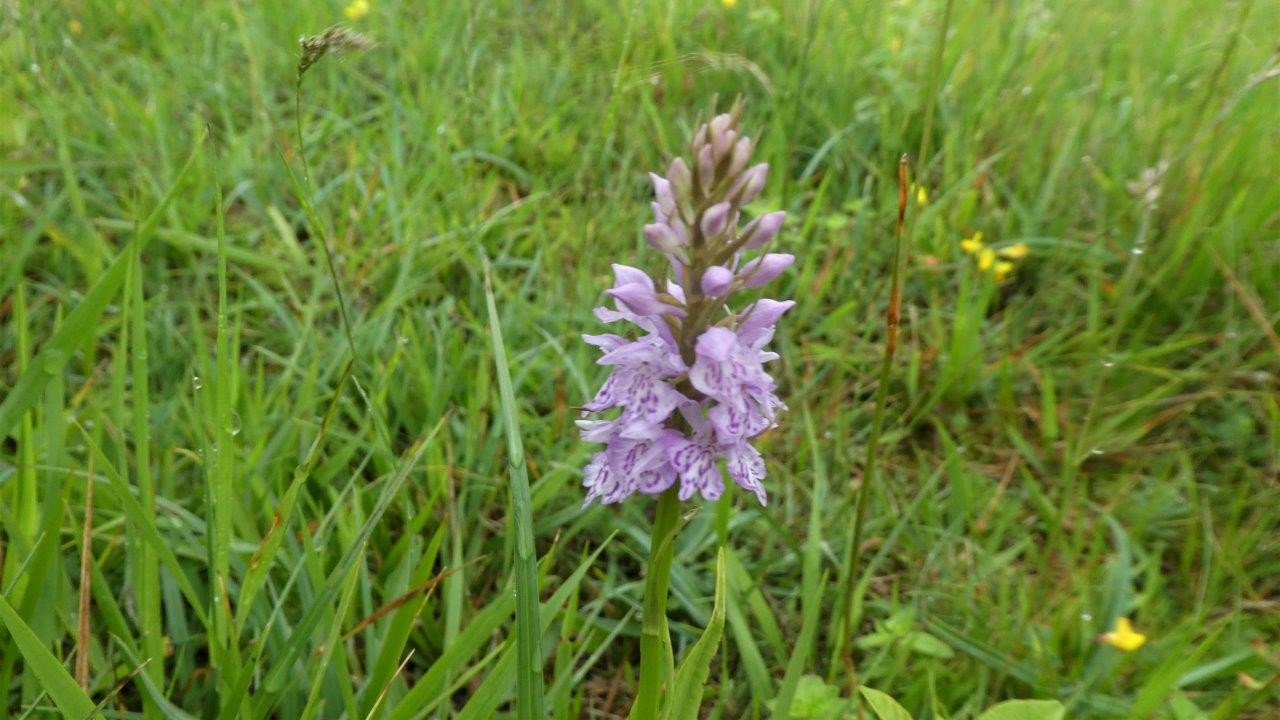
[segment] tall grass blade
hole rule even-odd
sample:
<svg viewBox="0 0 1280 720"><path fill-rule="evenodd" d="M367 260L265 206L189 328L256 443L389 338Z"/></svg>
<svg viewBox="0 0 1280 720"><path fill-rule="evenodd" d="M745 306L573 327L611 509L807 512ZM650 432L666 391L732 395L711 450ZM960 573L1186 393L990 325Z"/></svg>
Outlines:
<svg viewBox="0 0 1280 720"><path fill-rule="evenodd" d="M514 532L515 557L517 701L517 716L527 718L544 717L544 694L538 606L539 598L536 555L534 546L532 502L519 427L518 413L493 291L490 264L486 256L483 260L485 294L494 360L496 366L507 444L507 457L512 520L507 526L509 532Z"/></svg>

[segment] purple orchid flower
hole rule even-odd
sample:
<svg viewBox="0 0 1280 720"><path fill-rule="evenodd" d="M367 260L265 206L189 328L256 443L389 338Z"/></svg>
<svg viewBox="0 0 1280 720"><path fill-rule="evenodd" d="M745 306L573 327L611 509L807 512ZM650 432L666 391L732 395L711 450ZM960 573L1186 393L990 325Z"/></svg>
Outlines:
<svg viewBox="0 0 1280 720"><path fill-rule="evenodd" d="M668 259L676 279L660 292L654 279L638 268L614 264L615 284L608 292L615 308L597 308L595 314L603 322L627 321L641 331L630 337L618 334L584 335L584 340L603 351L597 363L613 369L593 399L583 407L584 413L609 413L608 419L582 419L577 422L584 440L605 445L583 469L587 503L614 504L636 494L656 495L672 491L683 501L698 496L713 502L726 490L722 472L765 505L766 461L750 441L775 425L778 411L786 409L764 364L779 357L766 349L778 320L795 302L759 299L734 312L724 313L735 292L762 286L781 275L794 261L792 254L768 253L744 260L742 253L763 247L776 237L786 213L765 213L739 228L742 207L763 191L768 165L748 166L753 141L740 133L737 112L718 116L698 129L691 151L692 163L676 157L664 178L652 173L654 222L643 227L646 242Z"/></svg>

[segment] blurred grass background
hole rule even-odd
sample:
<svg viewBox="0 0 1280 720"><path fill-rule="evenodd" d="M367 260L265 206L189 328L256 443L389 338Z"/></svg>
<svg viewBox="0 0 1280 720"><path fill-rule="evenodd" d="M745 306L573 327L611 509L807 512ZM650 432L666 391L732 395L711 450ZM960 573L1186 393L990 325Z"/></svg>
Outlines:
<svg viewBox="0 0 1280 720"><path fill-rule="evenodd" d="M710 717L766 717L791 658L845 695L859 682L890 692L919 718L966 718L1003 697L1060 698L1073 718L1275 718L1280 702L1280 78L1280 4L1242 0L691 2L404 3L375 0L351 26L378 42L372 51L326 58L307 73L300 104L312 191L303 193L293 98L299 38L345 20L343 3L69 2L0 4L0 595L9 607L0 637L0 716L38 717L85 708L56 678L74 674L106 717L511 717L514 539L508 509L506 448L480 266L487 254L516 394L542 575L547 704L556 717L623 717L631 697L650 506L581 509L580 469L590 452L571 424L603 375L578 334L600 330L592 315L616 261L660 269L638 232L648 213L648 172L682 151L695 123L739 94L772 179L759 205L792 213L779 245L800 259L775 293L799 301L780 329L778 375L792 412L761 444L769 463L769 506L731 494L728 627L705 707ZM898 157L905 152L913 172L902 342L860 567L844 566L884 333ZM711 612L715 509L693 505L679 544L670 606L677 653L692 643ZM978 231L990 247L1028 246L1002 283L959 247ZM1095 643L1118 616L1130 616L1151 641L1131 655ZM838 580L855 582L855 631L839 626ZM801 636L802 605L818 615L814 643ZM335 287L319 236L333 249Z"/></svg>

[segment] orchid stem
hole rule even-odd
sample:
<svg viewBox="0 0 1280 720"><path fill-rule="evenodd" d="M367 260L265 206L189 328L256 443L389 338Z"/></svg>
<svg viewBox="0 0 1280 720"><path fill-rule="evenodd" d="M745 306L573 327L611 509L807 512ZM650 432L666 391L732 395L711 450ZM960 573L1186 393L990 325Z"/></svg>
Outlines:
<svg viewBox="0 0 1280 720"><path fill-rule="evenodd" d="M669 583L679 516L678 488L672 487L659 496L652 531L645 586L642 627L639 687L630 716L631 720L655 720L659 717L660 702L664 682L669 683L674 673L674 663L666 614Z"/></svg>

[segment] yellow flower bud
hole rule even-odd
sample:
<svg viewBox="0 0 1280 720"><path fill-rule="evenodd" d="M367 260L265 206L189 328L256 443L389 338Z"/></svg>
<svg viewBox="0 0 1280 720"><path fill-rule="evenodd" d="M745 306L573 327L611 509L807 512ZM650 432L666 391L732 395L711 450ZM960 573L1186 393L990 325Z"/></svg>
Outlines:
<svg viewBox="0 0 1280 720"><path fill-rule="evenodd" d="M991 269L995 261L995 252L989 248L982 248L977 255L977 264L979 269L983 271L987 271Z"/></svg>
<svg viewBox="0 0 1280 720"><path fill-rule="evenodd" d="M1000 261L995 263L994 270L997 281L1004 281L1012 272L1014 268L1014 264L1007 261Z"/></svg>
<svg viewBox="0 0 1280 720"><path fill-rule="evenodd" d="M999 253L1001 257L1013 260L1017 260L1025 258L1029 253L1029 249L1026 243L1017 243L1000 249Z"/></svg>
<svg viewBox="0 0 1280 720"><path fill-rule="evenodd" d="M972 254L979 252L983 247L983 232L977 231L971 236L962 240L960 244L962 249L966 252Z"/></svg>

